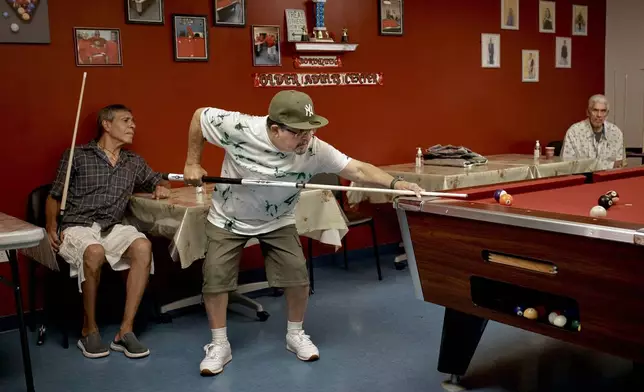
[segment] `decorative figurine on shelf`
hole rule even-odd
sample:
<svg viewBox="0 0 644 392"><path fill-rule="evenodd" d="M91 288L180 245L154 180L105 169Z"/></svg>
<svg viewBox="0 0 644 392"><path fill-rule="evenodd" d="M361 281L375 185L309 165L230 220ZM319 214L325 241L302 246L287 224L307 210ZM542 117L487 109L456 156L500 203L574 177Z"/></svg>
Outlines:
<svg viewBox="0 0 644 392"><path fill-rule="evenodd" d="M343 28L343 34L342 32L341 42L346 43L348 43L349 42L348 37L348 30L347 28Z"/></svg>
<svg viewBox="0 0 644 392"><path fill-rule="evenodd" d="M306 42L310 41L309 40L309 36L306 30L306 27L302 26L301 41Z"/></svg>

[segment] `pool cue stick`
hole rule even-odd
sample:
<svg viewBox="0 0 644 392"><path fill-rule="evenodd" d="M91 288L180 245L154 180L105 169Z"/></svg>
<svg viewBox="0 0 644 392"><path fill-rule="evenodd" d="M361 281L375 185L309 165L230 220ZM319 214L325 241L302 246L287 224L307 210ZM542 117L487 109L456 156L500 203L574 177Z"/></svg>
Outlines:
<svg viewBox="0 0 644 392"><path fill-rule="evenodd" d="M399 190L380 188L357 187L317 184L289 182L275 181L269 180L251 179L203 176L201 182L208 183L215 183L241 185L249 185L294 188L298 188L346 191L359 191L403 195L416 196L415 192L408 190ZM421 196L445 197L456 198L466 198L467 194L436 192L420 192ZM182 174L167 173L162 175L164 180L175 181L183 181L184 177Z"/></svg>
<svg viewBox="0 0 644 392"><path fill-rule="evenodd" d="M628 73L626 73L625 76L624 83L624 87L623 116L623 120L622 129L626 130L627 124L626 122L627 118L627 106L628 86Z"/></svg>
<svg viewBox="0 0 644 392"><path fill-rule="evenodd" d="M57 233L60 240L60 230L63 217L65 212L69 183L72 164L75 146L80 114L82 105L83 98L87 72L84 72L82 82L80 95L78 103L73 137L71 145L69 157L67 166L66 175L62 196L61 205L59 213L57 220Z"/></svg>

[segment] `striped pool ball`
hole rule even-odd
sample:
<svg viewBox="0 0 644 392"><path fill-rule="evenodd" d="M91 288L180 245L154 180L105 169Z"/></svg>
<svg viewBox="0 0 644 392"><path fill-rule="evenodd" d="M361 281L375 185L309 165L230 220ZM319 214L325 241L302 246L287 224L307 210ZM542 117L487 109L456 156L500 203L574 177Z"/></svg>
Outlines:
<svg viewBox="0 0 644 392"><path fill-rule="evenodd" d="M495 191L494 196L495 201L499 202L500 198L502 194L506 194L507 192L505 190L499 189Z"/></svg>
<svg viewBox="0 0 644 392"><path fill-rule="evenodd" d="M505 193L500 196L499 204L505 205L509 206L512 205L513 199L511 195L506 193Z"/></svg>

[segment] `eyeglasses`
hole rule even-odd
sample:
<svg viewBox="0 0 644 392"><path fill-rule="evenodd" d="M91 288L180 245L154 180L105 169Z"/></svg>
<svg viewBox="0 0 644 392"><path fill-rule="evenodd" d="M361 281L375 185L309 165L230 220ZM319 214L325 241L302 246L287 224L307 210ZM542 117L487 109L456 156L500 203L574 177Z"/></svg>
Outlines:
<svg viewBox="0 0 644 392"><path fill-rule="evenodd" d="M308 136L312 136L316 131L316 129L306 130L299 131L291 129L287 127L282 127L280 128L294 135L294 137L299 138L297 139L302 139Z"/></svg>

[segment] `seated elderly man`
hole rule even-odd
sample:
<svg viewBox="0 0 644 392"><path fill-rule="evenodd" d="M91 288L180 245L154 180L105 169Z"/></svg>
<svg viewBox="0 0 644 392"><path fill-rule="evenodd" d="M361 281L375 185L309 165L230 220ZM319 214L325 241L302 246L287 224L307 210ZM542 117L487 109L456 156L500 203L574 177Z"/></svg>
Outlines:
<svg viewBox="0 0 644 392"><path fill-rule="evenodd" d="M109 355L109 348L102 343L96 322L95 313L96 299L102 266L107 261L114 270L128 270L127 291L124 315L119 331L110 345L111 349L120 352L133 359L148 356L150 351L133 334L133 322L150 275L153 271L151 245L145 235L132 226L120 224L130 197L135 191L153 192L156 198L165 198L169 196L169 183L151 169L142 157L121 147L132 143L135 125L131 110L122 105L112 105L104 108L97 114L98 138L85 145L75 147L69 181L65 212L61 223L59 239L57 222L69 158L69 148L63 155L46 205L47 213L46 228L51 246L70 266L71 276L78 276L79 289L82 293L84 306L84 323L80 340L76 344L87 358L97 358Z"/></svg>
<svg viewBox="0 0 644 392"><path fill-rule="evenodd" d="M588 118L572 125L567 131L563 143L561 155L564 160L570 160L588 158L595 158L598 162L597 170L604 170L626 166L625 149L622 131L615 125L606 120L609 110L609 103L604 95L594 95L589 99L587 111Z"/></svg>

